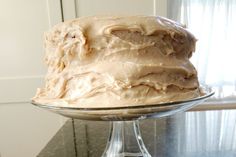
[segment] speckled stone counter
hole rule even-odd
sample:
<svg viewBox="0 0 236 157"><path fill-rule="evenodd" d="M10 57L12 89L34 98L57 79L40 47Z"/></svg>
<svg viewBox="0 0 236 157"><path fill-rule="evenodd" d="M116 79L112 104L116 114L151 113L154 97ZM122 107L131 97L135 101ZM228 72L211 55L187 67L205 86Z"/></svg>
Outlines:
<svg viewBox="0 0 236 157"><path fill-rule="evenodd" d="M150 153L154 157L236 157L236 110L220 110L218 111L205 111L180 113L169 117L158 119L149 119L140 121L141 132L146 146ZM100 157L102 154L105 147L109 132L110 122L73 120L69 119L64 125L56 134L38 155L38 157Z"/></svg>

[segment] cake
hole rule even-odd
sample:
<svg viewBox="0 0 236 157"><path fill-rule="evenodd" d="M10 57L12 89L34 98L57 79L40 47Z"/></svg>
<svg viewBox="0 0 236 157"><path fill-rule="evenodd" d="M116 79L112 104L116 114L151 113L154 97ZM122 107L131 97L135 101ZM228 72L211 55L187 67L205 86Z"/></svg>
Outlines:
<svg viewBox="0 0 236 157"><path fill-rule="evenodd" d="M61 23L55 26L45 34L45 60L48 70L45 80L45 86L38 89L33 101L37 103L73 107L89 108L134 106L139 105L156 104L191 99L201 95L197 75L197 71L189 60L195 49L196 39L183 25L162 17L148 16L92 16L90 17L83 17Z"/></svg>

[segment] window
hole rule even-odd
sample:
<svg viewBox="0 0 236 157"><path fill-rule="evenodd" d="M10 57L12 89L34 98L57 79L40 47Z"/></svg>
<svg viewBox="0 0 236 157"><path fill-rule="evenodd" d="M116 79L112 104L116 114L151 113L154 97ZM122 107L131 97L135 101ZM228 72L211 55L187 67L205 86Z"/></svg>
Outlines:
<svg viewBox="0 0 236 157"><path fill-rule="evenodd" d="M216 93L213 99L218 101L221 100L229 102L236 101L236 52L235 48L236 40L236 1L230 0L178 0L172 4L170 0L168 6L168 10L169 17L182 23L186 24L189 30L195 35L198 40L197 44L196 51L191 59L196 68L197 68L200 82L207 84L213 87Z"/></svg>

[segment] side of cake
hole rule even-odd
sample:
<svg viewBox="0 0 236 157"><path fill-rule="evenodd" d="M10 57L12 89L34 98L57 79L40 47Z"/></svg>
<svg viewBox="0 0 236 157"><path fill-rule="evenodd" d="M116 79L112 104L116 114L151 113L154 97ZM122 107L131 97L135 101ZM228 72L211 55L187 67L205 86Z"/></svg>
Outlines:
<svg viewBox="0 0 236 157"><path fill-rule="evenodd" d="M199 85L197 76L197 72L189 60L195 48L196 39L192 34L185 29L182 25L161 17L147 16L122 16L116 17L102 16L98 17L95 16L91 17L85 17L62 23L57 25L45 34L45 61L48 68L48 72L45 81L45 87L38 89L37 93L33 101L45 104L57 105L88 108L93 107L117 107L159 103L190 99L200 95Z"/></svg>

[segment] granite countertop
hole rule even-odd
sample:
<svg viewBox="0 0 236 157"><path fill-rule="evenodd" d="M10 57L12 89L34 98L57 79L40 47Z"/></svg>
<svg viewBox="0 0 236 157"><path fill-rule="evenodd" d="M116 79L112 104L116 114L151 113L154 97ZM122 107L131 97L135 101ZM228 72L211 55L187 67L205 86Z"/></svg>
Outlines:
<svg viewBox="0 0 236 157"><path fill-rule="evenodd" d="M236 110L218 110L216 111L207 111L189 112L181 113L171 116L159 119L149 119L140 121L140 127L144 142L148 150L153 157L236 157ZM110 122L74 120L70 118L55 135L38 155L38 157L100 157L105 149L107 138L108 138Z"/></svg>

